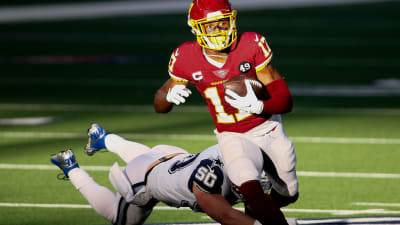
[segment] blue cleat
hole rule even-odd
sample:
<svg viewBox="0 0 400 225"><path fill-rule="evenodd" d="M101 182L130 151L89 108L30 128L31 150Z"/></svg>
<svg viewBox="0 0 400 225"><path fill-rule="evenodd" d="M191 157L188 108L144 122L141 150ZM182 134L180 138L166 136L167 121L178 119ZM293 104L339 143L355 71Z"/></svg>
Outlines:
<svg viewBox="0 0 400 225"><path fill-rule="evenodd" d="M75 158L75 156L71 149L67 149L69 150L58 152L60 153L51 155L51 162L55 165L59 167L64 173L67 179L68 177L68 172L73 169L75 168L79 168L79 166Z"/></svg>
<svg viewBox="0 0 400 225"><path fill-rule="evenodd" d="M106 135L110 134L109 132L104 129L98 124L92 124L88 131L88 137L89 135L88 143L85 148L85 151L87 155L91 156L98 151L102 149L106 149L105 143L105 139Z"/></svg>

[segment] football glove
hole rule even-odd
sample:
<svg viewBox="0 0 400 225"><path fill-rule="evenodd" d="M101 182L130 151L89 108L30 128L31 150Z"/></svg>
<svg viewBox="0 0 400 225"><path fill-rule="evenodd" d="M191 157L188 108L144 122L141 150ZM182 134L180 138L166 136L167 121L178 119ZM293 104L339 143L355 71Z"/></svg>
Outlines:
<svg viewBox="0 0 400 225"><path fill-rule="evenodd" d="M171 88L169 88L166 98L167 101L176 105L178 105L182 103L185 103L185 98L190 97L188 96L192 93L191 92L185 85L178 84L180 85L176 85Z"/></svg>
<svg viewBox="0 0 400 225"><path fill-rule="evenodd" d="M254 92L249 80L245 80L246 89L247 91L246 96L242 97L238 95L234 92L228 89L224 93L229 96L225 96L225 100L233 107L245 112L255 114L261 114L263 111L264 106L263 102L258 99Z"/></svg>

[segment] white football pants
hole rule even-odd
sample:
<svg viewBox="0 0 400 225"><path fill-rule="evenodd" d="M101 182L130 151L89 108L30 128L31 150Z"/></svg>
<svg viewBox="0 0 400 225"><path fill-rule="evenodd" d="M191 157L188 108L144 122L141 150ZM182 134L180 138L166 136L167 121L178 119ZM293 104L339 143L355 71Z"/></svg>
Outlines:
<svg viewBox="0 0 400 225"><path fill-rule="evenodd" d="M228 175L231 180L235 185L240 186L247 181L259 179L261 174L260 169L260 160L263 161L260 149L267 155L272 162L274 170L266 171L268 178L271 182L274 189L283 196L294 196L298 191L298 182L296 174L296 156L293 144L286 134L283 127L280 115L273 115L269 120L245 133L227 132L219 133L215 131Z"/></svg>

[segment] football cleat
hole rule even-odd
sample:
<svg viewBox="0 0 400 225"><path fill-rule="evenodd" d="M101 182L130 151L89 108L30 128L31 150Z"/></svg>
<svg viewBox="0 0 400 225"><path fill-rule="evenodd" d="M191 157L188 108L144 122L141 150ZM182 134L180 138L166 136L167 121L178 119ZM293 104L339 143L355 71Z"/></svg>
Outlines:
<svg viewBox="0 0 400 225"><path fill-rule="evenodd" d="M105 137L110 133L104 129L98 124L93 123L91 126L88 130L88 143L85 148L85 151L87 155L91 156L98 151L102 149L106 149L105 142Z"/></svg>
<svg viewBox="0 0 400 225"><path fill-rule="evenodd" d="M59 167L64 173L66 178L68 178L68 172L73 169L75 168L79 168L79 166L75 158L75 156L71 149L67 149L69 150L58 152L60 153L51 155L51 162L55 165Z"/></svg>

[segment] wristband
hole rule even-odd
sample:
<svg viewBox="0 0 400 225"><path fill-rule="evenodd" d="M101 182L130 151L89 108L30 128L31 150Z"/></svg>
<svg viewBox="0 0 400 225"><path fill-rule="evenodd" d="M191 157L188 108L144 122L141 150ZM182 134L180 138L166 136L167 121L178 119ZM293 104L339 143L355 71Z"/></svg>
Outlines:
<svg viewBox="0 0 400 225"><path fill-rule="evenodd" d="M275 80L266 85L266 87L270 95L274 95L272 94L277 93L284 91L284 92L289 91L289 89L286 83L285 79L281 78L276 80Z"/></svg>

